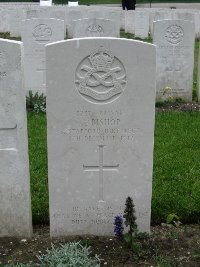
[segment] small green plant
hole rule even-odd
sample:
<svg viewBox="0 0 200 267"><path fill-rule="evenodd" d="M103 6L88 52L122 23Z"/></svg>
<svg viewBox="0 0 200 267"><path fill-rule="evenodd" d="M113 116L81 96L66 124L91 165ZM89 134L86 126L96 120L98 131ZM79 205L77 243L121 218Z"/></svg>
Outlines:
<svg viewBox="0 0 200 267"><path fill-rule="evenodd" d="M128 245L130 247L134 250L132 251L138 252L139 248L137 244L134 242L133 237L135 237L138 231L137 226L136 219L137 219L135 215L135 206L133 202L133 199L129 196L128 196L125 203L125 207L124 214L123 216L125 220L124 223L126 227L129 227L129 229L128 233L124 235L124 239L125 241Z"/></svg>
<svg viewBox="0 0 200 267"><path fill-rule="evenodd" d="M89 254L91 254L90 247L84 246L82 246L80 242L70 242L72 243L67 243L56 248L52 243L52 245L51 250L47 249L47 253L41 256L38 256L39 261L40 262L36 265L40 267L93 267L100 267L100 260L96 254L94 258ZM7 265L3 267L32 267L36 266L35 264L24 264L20 263L22 264L12 265Z"/></svg>
<svg viewBox="0 0 200 267"><path fill-rule="evenodd" d="M155 265L152 266L159 267L175 267L176 265L170 261L169 261L160 255L157 255L154 257Z"/></svg>
<svg viewBox="0 0 200 267"><path fill-rule="evenodd" d="M32 111L36 113L41 113L39 112L45 113L46 111L46 98L44 94L43 93L39 95L39 94L37 91L34 95L32 91L29 91L28 96L26 98L26 106L27 110Z"/></svg>
<svg viewBox="0 0 200 267"><path fill-rule="evenodd" d="M179 216L175 215L177 214L172 213L168 215L166 221L167 224L172 224L177 227L178 226L181 224Z"/></svg>
<svg viewBox="0 0 200 267"><path fill-rule="evenodd" d="M171 231L167 232L165 236L170 239L173 240L178 239L178 233L174 231Z"/></svg>
<svg viewBox="0 0 200 267"><path fill-rule="evenodd" d="M146 232L137 232L136 235L137 240L147 240L150 236L150 234Z"/></svg>
<svg viewBox="0 0 200 267"><path fill-rule="evenodd" d="M169 86L167 86L164 88L163 95L165 97L165 101L173 102L174 101L173 92L172 88Z"/></svg>
<svg viewBox="0 0 200 267"><path fill-rule="evenodd" d="M125 220L124 222L127 227L129 227L129 234L133 235L134 232L137 232L137 225L136 221L137 217L135 215L135 206L133 202L133 199L132 198L128 196L126 200L124 214L123 216Z"/></svg>
<svg viewBox="0 0 200 267"><path fill-rule="evenodd" d="M47 250L47 254L38 257L39 261L40 261L39 266L42 267L54 267L58 266L67 267L71 266L72 267L100 267L100 260L96 254L94 258L89 255L91 254L90 247L82 246L80 242L70 242L72 243L67 243L57 248L52 244L52 248L49 250Z"/></svg>

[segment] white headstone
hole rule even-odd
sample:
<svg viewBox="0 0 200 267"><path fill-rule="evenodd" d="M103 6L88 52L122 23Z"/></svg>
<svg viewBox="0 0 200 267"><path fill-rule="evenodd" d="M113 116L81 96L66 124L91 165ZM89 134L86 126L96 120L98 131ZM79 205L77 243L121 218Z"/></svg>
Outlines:
<svg viewBox="0 0 200 267"><path fill-rule="evenodd" d="M166 10L168 9L162 10L164 9L159 10L158 8L158 10L156 9L154 10L153 8L150 14L150 32L152 36L153 34L153 26L155 21L170 19L171 19L171 10Z"/></svg>
<svg viewBox="0 0 200 267"><path fill-rule="evenodd" d="M154 24L154 34L153 41L157 48L157 85L156 83L157 91L157 99L158 101L174 99L180 98L186 101L191 101L192 99L193 78L194 56L194 41L195 37L194 30L194 25L191 21L173 20L166 20L162 21L156 21Z"/></svg>
<svg viewBox="0 0 200 267"><path fill-rule="evenodd" d="M121 7L119 11L120 17L120 29L125 30L125 18L126 10L122 10Z"/></svg>
<svg viewBox="0 0 200 267"><path fill-rule="evenodd" d="M120 29L118 28L116 28L115 21L108 19L103 19L89 18L87 19L81 19L73 21L73 38L90 37L119 37L120 33Z"/></svg>
<svg viewBox="0 0 200 267"><path fill-rule="evenodd" d="M52 0L40 0L40 6L52 6Z"/></svg>
<svg viewBox="0 0 200 267"><path fill-rule="evenodd" d="M149 12L148 12L144 9L145 10L136 11L135 14L135 36L138 37L143 38L147 38L149 34L149 24L150 16Z"/></svg>
<svg viewBox="0 0 200 267"><path fill-rule="evenodd" d="M68 37L71 38L73 37L73 21L75 20L88 18L93 19L99 19L97 18L104 19L109 19L114 21L116 29L120 29L120 22L121 24L120 17L120 11L114 11L108 8L103 8L105 9L100 8L84 7L71 7L70 9L69 7L66 13L66 23L67 27ZM120 37L120 34L119 36L116 37Z"/></svg>
<svg viewBox="0 0 200 267"><path fill-rule="evenodd" d="M0 8L0 32L9 32L10 30L9 17L9 13L10 9L9 8L1 7Z"/></svg>
<svg viewBox="0 0 200 267"><path fill-rule="evenodd" d="M144 10L136 10L132 11L130 10L126 12L125 17L125 32L135 34L136 37L145 38L147 38L149 33L149 26L150 14L148 11Z"/></svg>
<svg viewBox="0 0 200 267"><path fill-rule="evenodd" d="M9 21L10 27L10 36L13 37L20 37L21 35L21 24L22 20L26 19L25 14L25 10L21 8L15 8L10 11Z"/></svg>
<svg viewBox="0 0 200 267"><path fill-rule="evenodd" d="M70 7L74 7L78 6L78 1L68 1L68 6Z"/></svg>
<svg viewBox="0 0 200 267"><path fill-rule="evenodd" d="M25 92L23 84L23 58L22 43L18 42L0 39L0 236L19 236L30 237L32 233L32 227L30 191L30 185L28 161L27 128L25 104Z"/></svg>
<svg viewBox="0 0 200 267"><path fill-rule="evenodd" d="M48 85L47 98L49 182L51 236L76 235L82 234L113 235L113 222L116 215L123 213L125 201L128 196L132 197L136 207L137 222L141 231L150 231L152 174L154 125L155 87L155 49L153 45L131 40L112 38L85 38L59 42L46 46L47 64L47 81Z"/></svg>
<svg viewBox="0 0 200 267"><path fill-rule="evenodd" d="M200 22L200 11L199 10L195 10L196 12L194 14L195 30L196 38L199 38L200 36L200 26L199 28Z"/></svg>
<svg viewBox="0 0 200 267"><path fill-rule="evenodd" d="M125 31L126 33L130 33L135 34L135 11L131 10L127 10L129 11L125 12Z"/></svg>
<svg viewBox="0 0 200 267"><path fill-rule="evenodd" d="M32 19L23 21L22 30L22 40L24 44L24 48L25 58L24 60L25 64L25 87L26 91L32 90L33 92L46 93L46 77L45 54L45 44L65 39L64 38L64 21L55 19Z"/></svg>
<svg viewBox="0 0 200 267"><path fill-rule="evenodd" d="M195 23L195 29L196 37L198 37L199 30L199 26L198 11L194 9L188 9L187 11L184 9L149 9L151 10L150 17L150 31L152 35L153 33L153 22L160 20L187 20L191 21Z"/></svg>
<svg viewBox="0 0 200 267"><path fill-rule="evenodd" d="M37 6L32 6L34 7L19 8L19 7L11 9L10 8L9 15L10 35L12 37L17 37L21 36L22 26L22 21L27 19L38 18L54 18L58 19L63 20L65 21L66 15L66 8L62 6L63 7L57 6L50 6L52 7L44 6L43 7Z"/></svg>

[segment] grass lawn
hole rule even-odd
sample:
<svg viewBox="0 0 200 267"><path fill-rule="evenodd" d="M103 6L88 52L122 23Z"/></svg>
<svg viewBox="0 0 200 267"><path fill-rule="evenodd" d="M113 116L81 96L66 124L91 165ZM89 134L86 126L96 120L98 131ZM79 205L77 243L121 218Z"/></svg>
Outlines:
<svg viewBox="0 0 200 267"><path fill-rule="evenodd" d="M36 114L28 111L28 127L29 149L30 175L31 179L32 204L33 221L35 224L48 222L48 185L47 162L47 138L46 119L46 115L42 114Z"/></svg>
<svg viewBox="0 0 200 267"><path fill-rule="evenodd" d="M152 215L152 224L157 223L164 222L168 214L175 213L180 216L182 222L198 222L200 215L200 124L200 112L158 112L156 115L155 138L154 163L153 182ZM32 199L33 221L35 224L48 222L48 198L47 165L46 127L46 116L43 114L36 114L29 112L28 117L29 144L31 183Z"/></svg>
<svg viewBox="0 0 200 267"><path fill-rule="evenodd" d="M167 113L157 113L156 116L155 137L154 160L153 185L152 212L152 222L155 223L165 220L167 214L175 213L181 217L183 222L198 222L200 215L200 134L200 112L188 113L175 112Z"/></svg>

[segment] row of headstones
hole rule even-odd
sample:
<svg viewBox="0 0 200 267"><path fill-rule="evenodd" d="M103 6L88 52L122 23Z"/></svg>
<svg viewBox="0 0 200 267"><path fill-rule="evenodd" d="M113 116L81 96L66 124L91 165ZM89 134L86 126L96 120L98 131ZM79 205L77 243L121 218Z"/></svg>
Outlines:
<svg viewBox="0 0 200 267"><path fill-rule="evenodd" d="M191 9L187 10L181 9L146 9L148 8L140 10L130 11L129 11L125 13L125 32L128 32L133 34L137 37L143 38L147 38L149 35L152 36L154 31L153 26L155 21L164 20L187 20L193 22L195 27L195 37L198 38L200 37L200 10L196 9Z"/></svg>
<svg viewBox="0 0 200 267"><path fill-rule="evenodd" d="M144 38L153 33L153 22L158 20L173 19L189 20L195 23L195 34L197 39L200 35L200 10L194 9L184 10L186 9L179 9L175 10L167 9L145 8L132 11L124 11L119 7L102 7L88 6L90 7L83 6L75 7L61 6L43 7L32 5L0 5L0 32L10 32L12 37L18 37L21 33L21 21L26 19L37 18L55 18L64 20L66 28L68 32L68 37L73 38L73 28L72 21L85 18L101 18L114 20L117 30L119 26L127 32L133 33L138 37Z"/></svg>
<svg viewBox="0 0 200 267"><path fill-rule="evenodd" d="M156 100L159 101L175 99L180 98L185 101L192 101L193 78L194 58L194 42L195 38L194 29L194 25L191 21L173 20L156 21L155 24L153 41L157 48L157 59ZM45 45L52 42L59 41L64 39L64 21L53 19L31 19L25 21L22 28L22 40L24 44L25 64L25 87L27 92L30 90L34 92L46 93L46 82L45 49ZM112 24L111 20L99 19L85 19L76 21L76 32L81 32L80 36L84 36L84 30L81 29L95 28L108 29L105 36L111 37L109 33L110 25ZM97 35L93 37L98 37L98 33Z"/></svg>
<svg viewBox="0 0 200 267"><path fill-rule="evenodd" d="M99 18L110 19L115 21L116 27L125 27L120 23L125 19L121 19L122 13L121 8L115 8L114 10L110 7L101 8L97 7L77 7L59 6L46 7L34 6L29 6L31 7L24 6L24 8L15 8L11 7L8 9L7 7L3 8L0 5L0 13L2 16L0 17L0 32L4 32L6 31L11 33L11 37L17 37L21 35L21 31L22 21L27 19L38 18L54 18L63 20L68 33L68 37L71 38L73 37L72 21L77 20L83 18ZM1 22L2 17L2 24Z"/></svg>
<svg viewBox="0 0 200 267"><path fill-rule="evenodd" d="M113 235L113 218L123 212L126 196L132 196L136 207L137 221L140 231L149 231L150 227L153 152L155 100L156 50L154 45L126 39L110 38L85 38L62 41L46 45L47 87L48 161L48 174L50 213L50 224L51 236L78 235L82 234ZM27 129L25 105L25 93L23 79L23 43L1 39L0 44L0 172L0 236L31 236L32 230L30 185L28 161Z"/></svg>
<svg viewBox="0 0 200 267"><path fill-rule="evenodd" d="M45 45L57 41L64 40L65 34L65 30L64 21L56 19L31 19L23 21L21 29L21 35L24 46L25 62L25 85L26 91L38 92L46 94L45 59ZM89 19L85 19L79 20L74 21L74 25L73 29L76 37L99 37L99 31L103 36L112 37L119 37L120 32L119 27L116 30L116 25L113 20L107 19Z"/></svg>

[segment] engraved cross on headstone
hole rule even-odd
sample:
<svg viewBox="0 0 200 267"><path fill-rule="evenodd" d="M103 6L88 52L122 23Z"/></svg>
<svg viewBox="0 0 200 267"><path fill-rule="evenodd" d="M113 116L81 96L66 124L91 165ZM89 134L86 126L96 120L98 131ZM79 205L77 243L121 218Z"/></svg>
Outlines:
<svg viewBox="0 0 200 267"><path fill-rule="evenodd" d="M99 171L99 202L103 202L104 201L103 190L104 175L104 171L118 171L119 165L120 164L112 165L104 165L103 152L104 145L99 145L99 164L97 165L92 166L90 165L83 165L84 172L85 171Z"/></svg>

